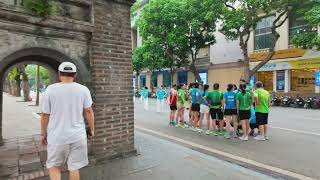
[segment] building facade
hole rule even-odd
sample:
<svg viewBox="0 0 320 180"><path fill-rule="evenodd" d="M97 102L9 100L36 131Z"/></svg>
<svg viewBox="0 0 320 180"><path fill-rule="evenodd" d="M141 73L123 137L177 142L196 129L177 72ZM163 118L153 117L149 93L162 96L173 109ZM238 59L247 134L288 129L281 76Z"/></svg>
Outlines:
<svg viewBox="0 0 320 180"><path fill-rule="evenodd" d="M314 93L319 93L319 79L320 57L320 52L317 50L306 50L293 47L292 40L292 36L304 31L318 31L318 29L310 26L304 21L303 17L295 18L290 16L281 27L277 30L280 36L275 48L276 52L272 59L257 72L254 77L255 81L262 81L265 85L265 89L278 93L286 93L304 95L308 96ZM260 62L267 54L272 43L271 38L271 30L270 28L276 15L263 18L258 24L256 29L251 35L249 42L249 50L251 62L250 63L250 67L252 68Z"/></svg>

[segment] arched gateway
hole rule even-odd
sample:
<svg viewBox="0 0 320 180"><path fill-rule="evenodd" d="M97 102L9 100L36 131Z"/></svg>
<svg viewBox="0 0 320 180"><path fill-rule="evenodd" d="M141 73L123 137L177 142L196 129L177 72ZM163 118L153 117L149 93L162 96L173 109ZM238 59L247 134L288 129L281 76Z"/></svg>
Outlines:
<svg viewBox="0 0 320 180"><path fill-rule="evenodd" d="M3 85L5 72L13 65L19 63L32 62L45 65L55 70L62 61L70 61L76 64L79 70L78 82L87 85L91 90L94 100L94 108L96 116L96 137L93 145L94 153L91 160L99 160L113 157L129 153L134 151L134 132L132 92L131 43L130 12L130 7L134 0L85 0L58 1L58 13L54 17L44 18L35 17L18 4L13 4L20 1L0 1L0 76L1 80L0 84L1 94ZM2 94L0 97L0 144L2 140L2 121L6 121L2 117Z"/></svg>

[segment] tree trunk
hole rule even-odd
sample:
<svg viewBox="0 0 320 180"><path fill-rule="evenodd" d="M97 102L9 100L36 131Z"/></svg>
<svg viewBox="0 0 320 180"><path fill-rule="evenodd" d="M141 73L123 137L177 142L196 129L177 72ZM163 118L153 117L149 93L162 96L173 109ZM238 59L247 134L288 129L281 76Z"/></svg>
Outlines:
<svg viewBox="0 0 320 180"><path fill-rule="evenodd" d="M21 73L22 77L22 85L23 89L24 101L28 102L29 101L31 100L30 96L30 92L29 81L27 73L25 71L25 66L23 65L19 65L18 67Z"/></svg>
<svg viewBox="0 0 320 180"><path fill-rule="evenodd" d="M138 80L139 82L139 77L140 73L137 72L135 78L135 88L138 89L139 87L140 86Z"/></svg>
<svg viewBox="0 0 320 180"><path fill-rule="evenodd" d="M39 106L39 102L40 90L40 67L38 64L37 69L37 87L36 100L36 104L34 105Z"/></svg>
<svg viewBox="0 0 320 180"><path fill-rule="evenodd" d="M14 96L19 97L21 97L21 86L20 88L21 84L21 80L20 79L16 79L15 81L14 79Z"/></svg>
<svg viewBox="0 0 320 180"><path fill-rule="evenodd" d="M200 83L202 81L198 71L197 70L195 65L196 61L196 54L193 54L192 52L192 61L189 68L190 68L191 71L194 75L196 81Z"/></svg>

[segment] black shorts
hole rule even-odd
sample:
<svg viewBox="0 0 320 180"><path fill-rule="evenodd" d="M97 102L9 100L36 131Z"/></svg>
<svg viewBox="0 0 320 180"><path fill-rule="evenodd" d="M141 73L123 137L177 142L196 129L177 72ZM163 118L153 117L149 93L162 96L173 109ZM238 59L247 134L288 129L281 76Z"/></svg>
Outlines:
<svg viewBox="0 0 320 180"><path fill-rule="evenodd" d="M257 112L255 113L256 117L256 122L258 126L260 125L264 125L268 124L268 113L261 113Z"/></svg>
<svg viewBox="0 0 320 180"><path fill-rule="evenodd" d="M191 110L191 111L195 111L199 112L200 110L200 104L196 103L192 103Z"/></svg>
<svg viewBox="0 0 320 180"><path fill-rule="evenodd" d="M219 120L223 120L223 111L222 113L221 108L216 108L218 109L214 108L210 108L210 114L212 119L215 120L215 119Z"/></svg>
<svg viewBox="0 0 320 180"><path fill-rule="evenodd" d="M224 115L229 116L233 115L237 115L237 109L225 109L224 114Z"/></svg>
<svg viewBox="0 0 320 180"><path fill-rule="evenodd" d="M170 110L172 111L176 111L177 110L177 106L175 105L170 105Z"/></svg>
<svg viewBox="0 0 320 180"><path fill-rule="evenodd" d="M252 129L252 130L259 127L258 126L256 123L250 123L249 126L250 124L250 129Z"/></svg>
<svg viewBox="0 0 320 180"><path fill-rule="evenodd" d="M239 110L239 120L249 120L251 116L251 114L250 110Z"/></svg>

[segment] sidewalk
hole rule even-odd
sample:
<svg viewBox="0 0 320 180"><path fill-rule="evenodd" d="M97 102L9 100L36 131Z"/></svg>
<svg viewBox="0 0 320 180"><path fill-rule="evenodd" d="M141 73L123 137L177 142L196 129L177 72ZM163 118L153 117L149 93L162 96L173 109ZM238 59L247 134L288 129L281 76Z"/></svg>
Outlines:
<svg viewBox="0 0 320 180"><path fill-rule="evenodd" d="M140 155L123 159L118 159L99 166L85 168L81 171L82 179L91 180L170 180L230 180L235 179L239 180L258 179L268 180L273 178L239 166L215 158L165 140L153 136L138 132L136 132L136 147ZM66 179L66 174L64 174L64 179ZM42 178L47 180L50 178Z"/></svg>

